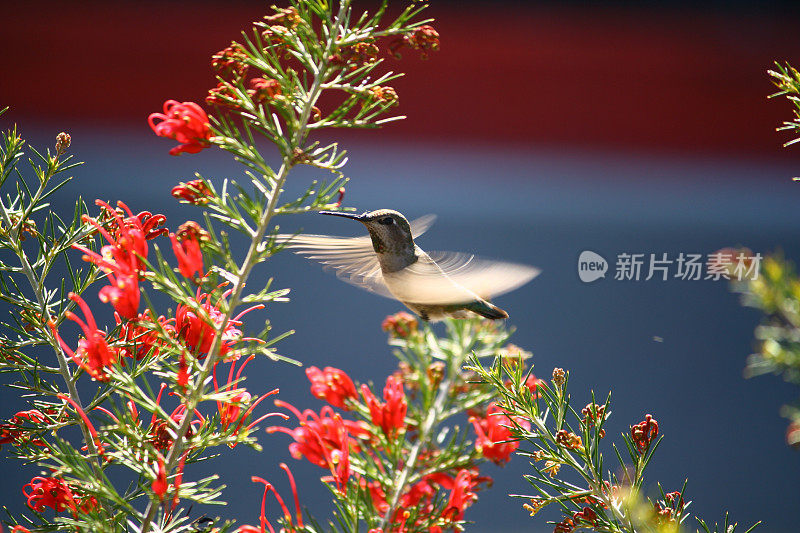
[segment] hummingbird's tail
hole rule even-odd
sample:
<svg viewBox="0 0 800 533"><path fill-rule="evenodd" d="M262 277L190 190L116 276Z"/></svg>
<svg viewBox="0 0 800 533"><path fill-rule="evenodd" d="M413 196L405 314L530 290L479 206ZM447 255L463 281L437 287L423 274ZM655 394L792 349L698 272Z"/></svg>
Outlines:
<svg viewBox="0 0 800 533"><path fill-rule="evenodd" d="M477 314L486 318L495 320L508 318L508 313L502 309L482 299L473 302L466 306L465 308Z"/></svg>

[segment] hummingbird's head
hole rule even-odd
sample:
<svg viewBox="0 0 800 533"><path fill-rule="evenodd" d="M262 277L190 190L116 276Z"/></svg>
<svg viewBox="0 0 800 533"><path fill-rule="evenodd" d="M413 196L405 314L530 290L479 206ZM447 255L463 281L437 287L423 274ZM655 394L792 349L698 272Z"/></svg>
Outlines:
<svg viewBox="0 0 800 533"><path fill-rule="evenodd" d="M321 214L339 216L359 221L365 225L372 239L374 249L378 253L401 251L409 247L413 248L413 239L409 223L403 215L395 210L381 209L356 215L349 213L322 211Z"/></svg>

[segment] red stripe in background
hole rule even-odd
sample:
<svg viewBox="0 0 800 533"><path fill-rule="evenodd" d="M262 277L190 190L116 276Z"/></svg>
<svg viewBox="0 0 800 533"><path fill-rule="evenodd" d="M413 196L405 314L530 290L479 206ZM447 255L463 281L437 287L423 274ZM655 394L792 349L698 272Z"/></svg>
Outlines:
<svg viewBox="0 0 800 533"><path fill-rule="evenodd" d="M410 118L386 128L385 134L425 141L521 143L703 154L740 154L798 159L799 152L784 151L779 145L788 138L775 133L775 126L791 116L791 107L783 100L766 101L773 88L765 73L775 59L796 59L796 18L774 14L725 14L713 11L516 6L488 2L489 7L452 3L433 7L430 12L442 37L442 50L423 62L414 51L405 51L403 61L387 60L388 68L405 70L409 76L394 83L401 97L400 111ZM0 103L14 107L13 119L104 121L137 128L166 99L201 100L213 81L208 58L263 14L267 3L238 3L223 7L201 2L141 3L104 3L41 2L22 3L3 15L0 49L4 50Z"/></svg>

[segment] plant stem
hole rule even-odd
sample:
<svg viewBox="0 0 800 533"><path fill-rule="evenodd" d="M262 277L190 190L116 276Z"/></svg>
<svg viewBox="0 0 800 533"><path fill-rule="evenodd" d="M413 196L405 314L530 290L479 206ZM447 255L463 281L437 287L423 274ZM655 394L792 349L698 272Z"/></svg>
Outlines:
<svg viewBox="0 0 800 533"><path fill-rule="evenodd" d="M37 276L25 253L19 236L25 218L21 217L17 224L13 224L4 202L0 199L0 216L7 227L12 228L12 232L9 236L9 241L15 243L14 251L18 258L23 272L27 279L34 293L42 314L43 332L47 339L48 344L53 348L58 362L58 372L64 380L67 386L70 398L83 409L82 403L71 372L64 353L60 345L46 325L52 320L43 291L42 282ZM97 450L88 428L82 419L78 416L78 424L81 430L89 454L96 454ZM55 164L45 175L31 201L37 202L47 184L59 167ZM92 462L93 468L97 467L96 463ZM29 212L31 208L25 212Z"/></svg>
<svg viewBox="0 0 800 533"><path fill-rule="evenodd" d="M410 477L416 466L416 462L423 445L429 440L431 432L440 421L446 409L446 403L449 397L451 388L453 384L466 355L466 350L462 349L456 357L451 357L448 363L447 377L440 383L437 395L420 428L417 440L413 446L401 473L393 487L391 500L389 508L383 516L379 530L386 531L397 508L401 496Z"/></svg>
<svg viewBox="0 0 800 533"><path fill-rule="evenodd" d="M235 310L242 302L242 293L252 268L258 263L259 255L258 250L262 243L270 222L276 211L279 197L289 172L293 165L290 155L284 157L280 168L275 178L268 203L263 212L256 231L252 238L246 255L241 267L237 273L237 279L231 293L227 311L216 329L215 336L203 366L200 370L192 388L185 401L186 414L177 430L176 436L165 462L165 469L169 474L174 469L179 458L183 452L185 436L194 418L194 411L205 392L205 383L214 366L221 357L220 350L222 335L232 317ZM299 147L305 140L308 130L307 126L311 111L321 94L323 80L327 70L324 63L316 73L300 116L300 122L293 139L295 147ZM350 1L341 1L339 11L326 46L324 57L328 57L338 36L340 23ZM147 533L155 516L158 504L151 498L147 507L140 532Z"/></svg>

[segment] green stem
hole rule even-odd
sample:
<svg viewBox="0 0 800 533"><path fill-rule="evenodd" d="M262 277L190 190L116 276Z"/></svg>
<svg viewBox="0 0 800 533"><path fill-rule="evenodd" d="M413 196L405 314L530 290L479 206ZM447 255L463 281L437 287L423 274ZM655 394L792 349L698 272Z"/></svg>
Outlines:
<svg viewBox="0 0 800 533"><path fill-rule="evenodd" d="M24 250L19 236L25 219L21 217L17 224L12 226L12 221L4 202L0 199L0 215L7 227L12 228L8 241L14 244L14 251L18 258L23 272L33 290L42 315L43 332L49 345L53 348L58 362L58 372L64 380L67 386L70 398L83 409L82 403L64 353L60 345L46 325L51 322L52 318L48 308L41 281L37 276ZM89 453L96 455L97 450L88 428L79 416L78 423ZM58 165L51 165L30 202L38 201L46 185L58 169ZM93 468L97 467L96 463L92 462Z"/></svg>
<svg viewBox="0 0 800 533"><path fill-rule="evenodd" d="M457 357L451 357L448 363L447 375L440 385L435 399L419 429L417 440L413 445L399 477L393 486L391 500L389 508L383 516L381 521L380 530L386 531L397 508L402 494L410 479L412 473L416 468L416 463L423 445L428 441L433 430L442 419L446 409L446 404L450 395L450 391L466 355L462 342L461 350Z"/></svg>
<svg viewBox="0 0 800 533"><path fill-rule="evenodd" d="M229 299L228 309L218 326L206 359L185 401L186 415L177 429L176 437L165 461L165 469L169 474L175 468L185 446L185 436L194 418L194 410L205 393L205 383L214 366L221 357L220 350L222 334L230 321L236 308L242 303L242 293L252 268L257 264L260 257L259 251L272 218L275 214L278 200L289 171L293 166L290 154L284 157L279 171L275 177L268 204L262 213L257 230L251 240L246 256L240 269ZM307 124L312 110L322 91L322 82L327 70L324 63L316 74L300 116L299 126L293 138L295 147L299 147L305 140L308 131ZM339 25L350 1L342 1L327 44L324 58L328 57L338 36ZM157 512L157 502L151 499L147 507L140 532L147 533Z"/></svg>

